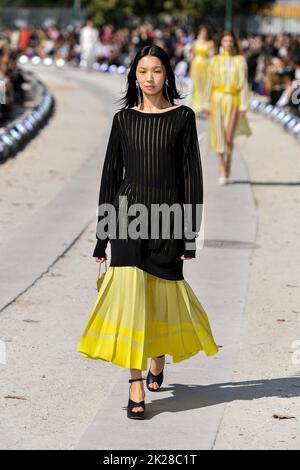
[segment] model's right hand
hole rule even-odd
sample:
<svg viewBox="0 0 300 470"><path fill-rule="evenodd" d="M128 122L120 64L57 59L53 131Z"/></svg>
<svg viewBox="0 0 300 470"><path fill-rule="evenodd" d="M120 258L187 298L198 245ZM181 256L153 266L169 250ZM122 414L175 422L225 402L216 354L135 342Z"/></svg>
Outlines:
<svg viewBox="0 0 300 470"><path fill-rule="evenodd" d="M96 257L95 259L97 263L101 263L105 261L107 258L108 257L100 258Z"/></svg>

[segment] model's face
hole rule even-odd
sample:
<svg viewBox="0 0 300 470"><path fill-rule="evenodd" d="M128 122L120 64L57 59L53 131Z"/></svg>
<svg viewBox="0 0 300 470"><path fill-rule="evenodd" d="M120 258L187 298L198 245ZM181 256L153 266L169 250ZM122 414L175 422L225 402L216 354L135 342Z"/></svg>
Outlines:
<svg viewBox="0 0 300 470"><path fill-rule="evenodd" d="M206 28L201 28L199 31L199 37L204 40L206 40L207 36L207 32Z"/></svg>
<svg viewBox="0 0 300 470"><path fill-rule="evenodd" d="M139 60L136 71L136 77L139 83L141 90L147 95L154 95L160 92L163 88L166 76L165 68L161 60L154 56L146 56Z"/></svg>
<svg viewBox="0 0 300 470"><path fill-rule="evenodd" d="M229 50L234 47L234 42L232 36L228 35L227 35L223 37L221 43L224 48L224 49Z"/></svg>

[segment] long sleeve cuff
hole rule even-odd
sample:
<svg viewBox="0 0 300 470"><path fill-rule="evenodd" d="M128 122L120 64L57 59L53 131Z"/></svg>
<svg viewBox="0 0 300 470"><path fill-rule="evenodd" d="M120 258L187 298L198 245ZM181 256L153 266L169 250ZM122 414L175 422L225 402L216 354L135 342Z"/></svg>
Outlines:
<svg viewBox="0 0 300 470"><path fill-rule="evenodd" d="M108 237L107 239L100 240L102 239L97 239L97 242L92 256L95 257L101 258L106 257L106 255L105 251L107 246L108 241Z"/></svg>
<svg viewBox="0 0 300 470"><path fill-rule="evenodd" d="M190 239L186 239L188 238L184 237L184 253L183 251L184 256L189 257L196 258L196 238Z"/></svg>

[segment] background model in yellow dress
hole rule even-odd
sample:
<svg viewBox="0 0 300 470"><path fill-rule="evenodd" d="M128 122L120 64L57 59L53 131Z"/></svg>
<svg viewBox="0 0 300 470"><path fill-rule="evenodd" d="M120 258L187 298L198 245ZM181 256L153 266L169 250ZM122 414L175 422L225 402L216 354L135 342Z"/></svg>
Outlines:
<svg viewBox="0 0 300 470"><path fill-rule="evenodd" d="M246 116L246 112L249 108L248 75L248 70L245 58L240 53L234 54L235 49L233 45L231 33L226 33L223 37L221 44L225 44L226 47L221 46L219 54L215 55L212 59L208 69L208 77L205 103L205 107L209 112L209 130L212 150L222 157L226 154L228 159L227 164L220 158L220 176L219 180L222 184L226 183L229 175L231 154L233 149L233 138L239 135L243 135L250 136L252 133Z"/></svg>
<svg viewBox="0 0 300 470"><path fill-rule="evenodd" d="M213 41L207 40L208 34L207 27L201 27L198 34L197 38L194 42L190 70L190 76L192 83L192 92L190 105L196 114L200 114L203 110L204 101L207 84L207 76L210 57L213 55Z"/></svg>

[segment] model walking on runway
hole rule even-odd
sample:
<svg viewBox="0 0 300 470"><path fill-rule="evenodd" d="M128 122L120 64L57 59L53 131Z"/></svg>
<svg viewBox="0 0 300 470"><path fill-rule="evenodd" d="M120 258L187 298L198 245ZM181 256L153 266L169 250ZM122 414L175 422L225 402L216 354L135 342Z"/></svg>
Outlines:
<svg viewBox="0 0 300 470"><path fill-rule="evenodd" d="M217 354L218 348L214 340L207 315L195 294L183 275L183 262L196 257L196 240L201 224L203 193L202 170L194 110L184 105L174 105L174 99L180 98L176 89L175 78L168 55L159 46L146 46L136 54L127 77L127 91L123 101L125 106L114 115L104 162L99 194L99 206L111 204L117 213L110 216L98 212L97 241L93 255L100 264L107 258L106 249L109 240L111 249L111 260L87 324L79 342L78 351L88 358L102 359L129 369L131 374L127 414L129 418L144 418L146 409L142 372L147 369L147 359L152 358L146 381L148 391L158 391L162 383L165 360L165 354L169 354L175 363L185 360L204 350L207 356ZM182 236L178 236L178 219L171 214L168 237L163 236L167 217L163 216L155 220L151 212L158 204L170 208L174 206L183 210L185 216L180 223ZM147 215L139 220L139 236L133 236L129 229L136 226L137 215L130 212L134 204L138 204L138 213L147 207Z"/></svg>
<svg viewBox="0 0 300 470"><path fill-rule="evenodd" d="M220 38L217 46L218 54L213 57L208 69L208 78L206 94L206 101L204 106L209 117L209 124L212 150L217 153L219 165L219 184L226 184L230 175L231 163L231 158L234 145L234 138L240 135L250 136L252 133L246 115L249 106L248 91L248 70L246 61L243 55L241 55L237 39L232 32L224 32Z"/></svg>
<svg viewBox="0 0 300 470"><path fill-rule="evenodd" d="M190 75L192 82L191 106L197 116L201 114L203 110L205 101L205 92L207 87L207 83L209 62L214 52L214 43L210 39L207 26L199 26L197 38L195 40L193 45L190 69Z"/></svg>

